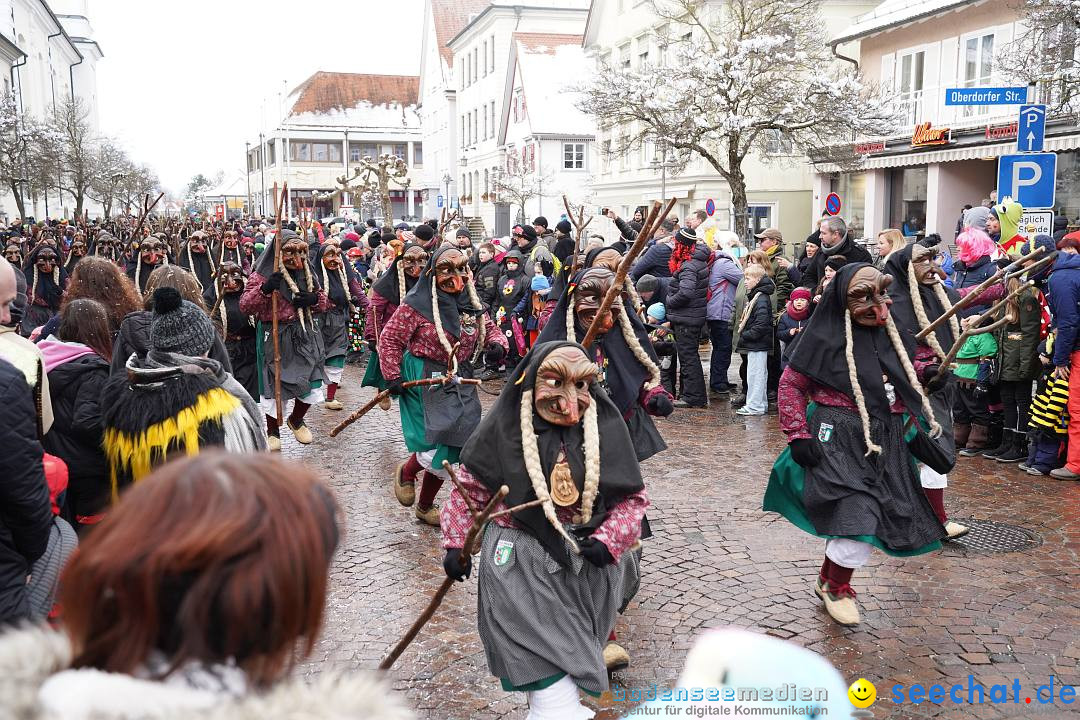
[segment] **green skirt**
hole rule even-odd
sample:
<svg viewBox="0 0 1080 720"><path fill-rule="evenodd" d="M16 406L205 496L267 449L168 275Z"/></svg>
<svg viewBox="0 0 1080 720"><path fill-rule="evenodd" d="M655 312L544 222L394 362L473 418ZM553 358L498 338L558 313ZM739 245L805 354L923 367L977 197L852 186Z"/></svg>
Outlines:
<svg viewBox="0 0 1080 720"><path fill-rule="evenodd" d="M364 376L362 382L362 387L373 387L381 391L386 389L387 385L380 368L378 354L376 350L372 349L367 360L367 364Z"/></svg>
<svg viewBox="0 0 1080 720"><path fill-rule="evenodd" d="M444 460L457 465L462 448L429 443L426 438L426 429L424 413L423 393L428 386L415 386L407 389L398 397L401 423L406 447L411 452L437 451L430 465L440 469ZM403 382L424 379L424 361L407 352L403 355L401 378Z"/></svg>

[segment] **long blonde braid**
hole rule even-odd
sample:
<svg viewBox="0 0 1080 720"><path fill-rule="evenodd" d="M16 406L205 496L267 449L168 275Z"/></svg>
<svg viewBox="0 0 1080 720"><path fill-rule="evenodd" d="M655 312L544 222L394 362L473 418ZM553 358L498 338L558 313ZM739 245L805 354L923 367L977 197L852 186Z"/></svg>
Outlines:
<svg viewBox="0 0 1080 720"><path fill-rule="evenodd" d="M581 501L581 523L588 523L592 516L593 507L598 493L600 470L600 460L597 404L593 401L586 410L583 417L585 468L585 476Z"/></svg>
<svg viewBox="0 0 1080 720"><path fill-rule="evenodd" d="M866 457L875 452L879 454L883 451L880 446L873 443L871 436L871 428L870 419L865 400L858 378L854 355L854 343L850 311L844 310L845 326L845 357L847 365L850 384L863 429L864 442L867 448Z"/></svg>
<svg viewBox="0 0 1080 720"><path fill-rule="evenodd" d="M921 330L930 325L930 320L926 314L920 293L920 286L913 264L908 262L908 288L917 322ZM947 354L940 345L935 333L929 333L925 339L927 344L941 360L945 359Z"/></svg>
<svg viewBox="0 0 1080 720"><path fill-rule="evenodd" d="M477 343L469 363L476 363L486 344L486 315L483 311L483 306L479 299L478 295L471 277L466 280L466 285L473 308L480 312L476 317L477 326Z"/></svg>
<svg viewBox="0 0 1080 720"><path fill-rule="evenodd" d="M655 364L643 348L636 335L632 324L629 318L625 307L620 307L615 310L624 339L636 358L648 371L650 376L649 380L645 385L645 390L651 390L660 385L661 380L659 367Z"/></svg>
<svg viewBox="0 0 1080 720"><path fill-rule="evenodd" d="M932 438L941 435L942 429L936 419L928 398L922 390L916 372L904 346L903 341L891 316L887 316L886 328L893 347L900 361L909 382L920 396L922 412L930 425ZM913 411L912 407L908 409L909 413Z"/></svg>
<svg viewBox="0 0 1080 720"><path fill-rule="evenodd" d="M33 274L33 279L30 296L30 302L32 303L37 297L37 289L39 276L39 272L35 262Z"/></svg>
<svg viewBox="0 0 1080 720"><path fill-rule="evenodd" d="M448 370L452 367L455 360L454 354L454 350L447 337L442 326L438 295L438 289L436 284L432 281L431 286L431 296L433 321L440 344L448 356Z"/></svg>
<svg viewBox="0 0 1080 720"><path fill-rule="evenodd" d="M566 540L575 554L580 554L580 548L567 532L558 518L544 478L533 422L533 390L525 390L522 394L519 416L523 460L537 499L541 501L545 517L553 527Z"/></svg>

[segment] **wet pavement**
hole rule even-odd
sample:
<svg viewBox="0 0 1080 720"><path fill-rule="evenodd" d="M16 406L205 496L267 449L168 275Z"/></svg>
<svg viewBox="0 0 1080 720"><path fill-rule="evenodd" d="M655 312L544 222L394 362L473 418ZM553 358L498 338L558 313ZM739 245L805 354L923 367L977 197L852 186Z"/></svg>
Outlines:
<svg viewBox="0 0 1080 720"><path fill-rule="evenodd" d="M1029 689L1050 682L1080 686L1080 484L1027 476L1013 466L964 457L951 475L945 502L950 516L1013 525L1026 530L1027 548L1016 552L982 552L953 544L936 553L904 560L877 553L853 578L864 620L856 629L833 625L811 588L823 554L823 543L759 508L769 470L783 443L776 415L744 418L734 414L728 402L715 397L707 410L681 410L657 423L670 449L642 466L653 507L649 513L654 535L644 550L641 590L615 628L634 661L617 678L627 688L672 685L696 634L706 628L734 625L793 641L827 657L849 681L866 676L884 699L894 684L967 684L969 675L982 685L1021 683ZM333 440L328 430L373 394L359 387L360 371L349 365L339 398L347 405L343 413L313 407L308 417L317 440L304 448L285 433L283 453L322 468L345 513L346 534L334 563L323 637L301 673L374 668L421 611L443 579L439 530L422 524L391 496L391 470L406 456L396 406L388 413L377 408ZM437 614L391 670L393 686L423 718L525 718L524 695L504 693L488 672L475 624L475 578L453 588ZM1018 705L897 705L879 700L872 709L877 718L939 717L1034 718L1063 717L1069 706L1026 705L1022 696ZM621 705L601 697L599 718L619 718Z"/></svg>

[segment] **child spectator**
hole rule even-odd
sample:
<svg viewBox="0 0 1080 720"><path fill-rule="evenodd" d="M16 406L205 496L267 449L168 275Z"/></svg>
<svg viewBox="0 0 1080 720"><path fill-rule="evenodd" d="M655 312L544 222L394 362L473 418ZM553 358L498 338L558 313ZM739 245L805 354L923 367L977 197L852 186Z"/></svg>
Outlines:
<svg viewBox="0 0 1080 720"><path fill-rule="evenodd" d="M673 397L677 397L676 392L676 384L678 361L674 339L670 324L666 319L666 310L663 304L658 302L650 305L647 311L647 326L650 330L649 336L660 362L661 382L663 386Z"/></svg>
<svg viewBox="0 0 1080 720"><path fill-rule="evenodd" d="M998 345L993 333L986 332L969 337L959 351L955 360L956 366L953 372L957 379L958 390L954 404L954 441L959 454L968 457L979 455L987 446L989 439L990 412L988 406L988 393L993 380L990 376L990 366L997 353ZM978 316L970 316L962 320L962 327L966 330Z"/></svg>
<svg viewBox="0 0 1080 720"><path fill-rule="evenodd" d="M746 404L735 412L741 415L764 415L768 409L767 392L768 368L768 356L773 344L773 327L771 302L770 298L776 286L761 265L748 264L744 272L744 280L747 293L746 306L736 330L737 336L737 349L747 355L747 391Z"/></svg>
<svg viewBox="0 0 1080 720"><path fill-rule="evenodd" d="M1051 360L1056 333L1052 332L1045 341L1039 355L1043 370L1030 410L1027 460L1017 467L1031 475L1048 475L1063 464L1065 444L1068 440L1069 413L1067 407L1069 396L1069 382L1057 377Z"/></svg>
<svg viewBox="0 0 1080 720"><path fill-rule="evenodd" d="M780 316L777 327L777 333L781 349L781 368L786 367L787 363L785 359L797 340L799 334L808 321L811 311L811 294L809 289L800 287L792 291L784 311Z"/></svg>

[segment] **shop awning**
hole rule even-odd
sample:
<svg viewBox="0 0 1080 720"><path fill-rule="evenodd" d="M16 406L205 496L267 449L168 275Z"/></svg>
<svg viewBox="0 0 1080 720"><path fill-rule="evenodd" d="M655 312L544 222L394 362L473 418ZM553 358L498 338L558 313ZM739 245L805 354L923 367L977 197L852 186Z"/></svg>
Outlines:
<svg viewBox="0 0 1080 720"><path fill-rule="evenodd" d="M865 159L862 166L865 169L875 169L914 166L956 161L995 158L1016 152L1016 141L986 145L979 145L949 148L925 152L917 152L893 155L871 156ZM1066 136L1050 137L1046 139L1044 149L1048 151L1060 151L1080 149L1080 133Z"/></svg>

